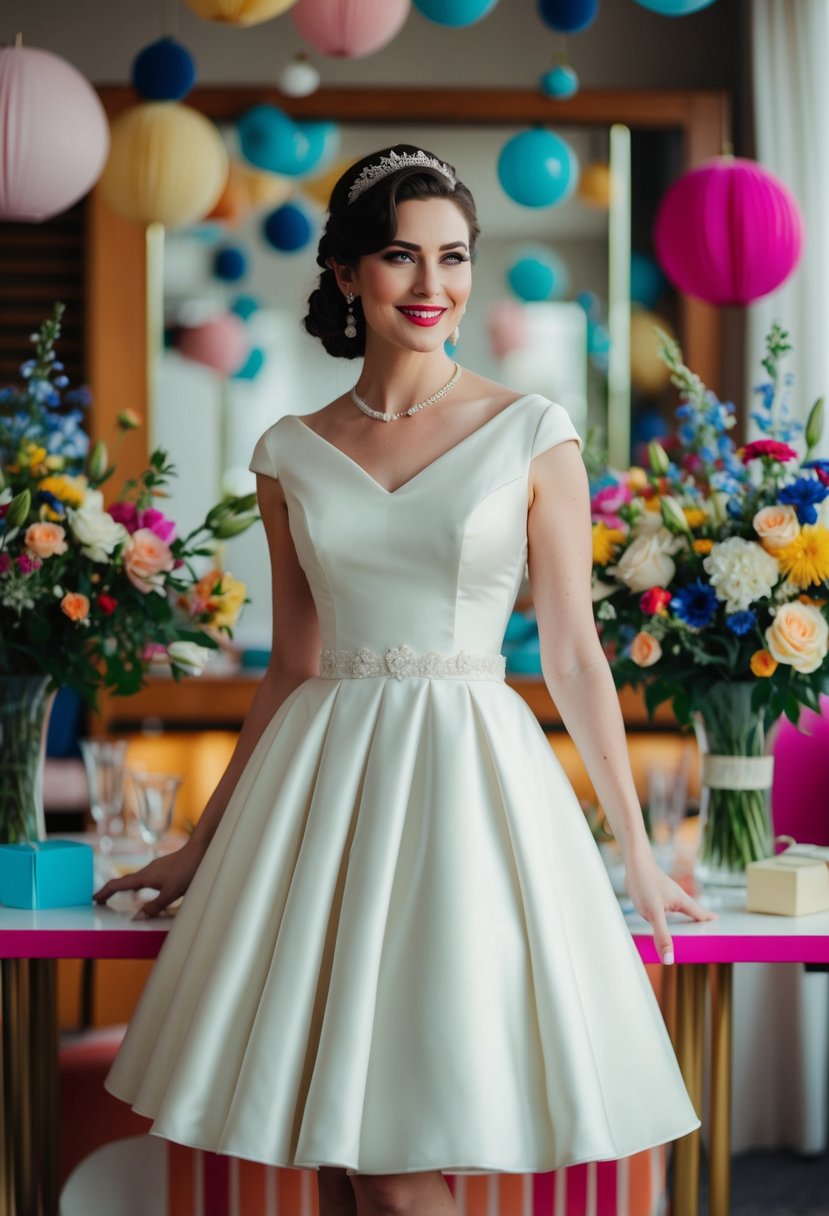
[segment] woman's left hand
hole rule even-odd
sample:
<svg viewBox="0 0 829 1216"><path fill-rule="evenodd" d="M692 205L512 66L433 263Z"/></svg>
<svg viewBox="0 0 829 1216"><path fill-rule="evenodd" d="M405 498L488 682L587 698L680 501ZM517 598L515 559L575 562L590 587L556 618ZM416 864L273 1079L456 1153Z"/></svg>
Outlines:
<svg viewBox="0 0 829 1216"><path fill-rule="evenodd" d="M699 904L676 882L659 867L650 849L641 855L626 860L624 886L638 914L650 923L654 931L654 943L662 963L669 964L674 962L673 944L665 913L671 910L684 913L698 921L717 919L717 914Z"/></svg>

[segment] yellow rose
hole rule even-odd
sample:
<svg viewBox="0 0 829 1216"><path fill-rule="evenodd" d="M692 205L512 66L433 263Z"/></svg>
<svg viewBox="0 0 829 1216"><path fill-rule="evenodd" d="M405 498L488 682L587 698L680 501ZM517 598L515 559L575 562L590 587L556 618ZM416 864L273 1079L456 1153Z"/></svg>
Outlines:
<svg viewBox="0 0 829 1216"><path fill-rule="evenodd" d="M752 523L763 547L772 553L790 543L799 535L800 527L795 508L786 504L766 506L754 515Z"/></svg>
<svg viewBox="0 0 829 1216"><path fill-rule="evenodd" d="M774 659L791 666L802 674L808 674L814 671L821 665L829 647L829 625L819 609L796 600L778 607L772 623L766 630L765 637L768 650Z"/></svg>

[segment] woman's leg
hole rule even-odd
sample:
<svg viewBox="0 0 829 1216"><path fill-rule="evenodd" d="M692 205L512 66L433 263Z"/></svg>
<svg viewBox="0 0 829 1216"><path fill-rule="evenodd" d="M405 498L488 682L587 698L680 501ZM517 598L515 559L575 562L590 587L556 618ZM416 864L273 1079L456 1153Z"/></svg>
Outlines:
<svg viewBox="0 0 829 1216"><path fill-rule="evenodd" d="M440 1171L379 1175L357 1174L350 1176L357 1202L357 1216L457 1216L457 1209L445 1178Z"/></svg>
<svg viewBox="0 0 829 1216"><path fill-rule="evenodd" d="M320 1166L317 1175L319 1206L319 1216L358 1216L358 1212L354 1190L344 1167Z"/></svg>

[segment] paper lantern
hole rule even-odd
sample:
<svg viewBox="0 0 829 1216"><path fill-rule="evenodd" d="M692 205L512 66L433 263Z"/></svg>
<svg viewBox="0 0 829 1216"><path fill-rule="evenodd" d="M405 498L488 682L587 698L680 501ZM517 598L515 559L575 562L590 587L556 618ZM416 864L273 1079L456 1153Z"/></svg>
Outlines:
<svg viewBox="0 0 829 1216"><path fill-rule="evenodd" d="M249 295L241 294L231 304L230 311L234 314L238 316L245 322L260 309L260 305L257 299Z"/></svg>
<svg viewBox="0 0 829 1216"><path fill-rule="evenodd" d="M715 0L636 0L641 6L665 16L682 16L691 14L711 5Z"/></svg>
<svg viewBox="0 0 829 1216"><path fill-rule="evenodd" d="M569 64L562 63L542 75L539 81L539 86L544 94L556 100L566 100L576 95L580 86L579 76Z"/></svg>
<svg viewBox="0 0 829 1216"><path fill-rule="evenodd" d="M504 299L496 302L489 310L487 317L487 328L491 353L500 360L512 352L528 347L530 340L530 335L526 311L523 305L513 299Z"/></svg>
<svg viewBox="0 0 829 1216"><path fill-rule="evenodd" d="M574 190L578 177L578 163L574 152L567 142L552 132L542 128L536 128L518 134L507 141L500 153L497 167L499 179L504 190L515 201L527 207L542 207L556 205L568 197Z"/></svg>
<svg viewBox="0 0 829 1216"><path fill-rule="evenodd" d="M569 288L569 275L565 263L554 251L543 246L529 246L522 249L520 254L508 269L507 279L510 287L521 300L538 302L554 298L559 299L566 295Z"/></svg>
<svg viewBox="0 0 829 1216"><path fill-rule="evenodd" d="M301 36L321 53L330 57L358 58L375 53L390 42L400 31L410 13L410 0L298 0L291 11L291 18Z"/></svg>
<svg viewBox="0 0 829 1216"><path fill-rule="evenodd" d="M670 381L671 372L660 358L658 353L660 342L655 332L656 327L662 330L670 337L674 337L673 331L669 323L663 318L647 310L637 308L632 310L630 321L630 365L631 385L640 392L647 395L654 395L666 387Z"/></svg>
<svg viewBox="0 0 829 1216"><path fill-rule="evenodd" d="M320 176L315 176L302 182L301 187L303 194L322 207L327 208L334 185L345 172L356 162L348 160L340 160L329 168Z"/></svg>
<svg viewBox="0 0 829 1216"><path fill-rule="evenodd" d="M244 363L238 370L233 373L233 379L242 380L254 380L259 374L263 368L266 361L265 351L258 347L252 347Z"/></svg>
<svg viewBox="0 0 829 1216"><path fill-rule="evenodd" d="M249 345L244 322L238 317L229 313L220 315L198 326L181 328L178 335L177 347L181 355L209 367L224 377L238 372L244 365L249 355Z"/></svg>
<svg viewBox="0 0 829 1216"><path fill-rule="evenodd" d="M48 51L30 47L14 46L0 48L0 130L2 134L2 154L0 158L0 219L29 222L40 222L69 208L92 187L104 167L109 146L109 132L104 108L91 85L71 64Z"/></svg>
<svg viewBox="0 0 829 1216"><path fill-rule="evenodd" d="M667 286L665 278L655 261L649 256L635 250L631 252L630 275L630 297L632 302L649 309L653 309L663 294Z"/></svg>
<svg viewBox="0 0 829 1216"><path fill-rule="evenodd" d="M227 246L217 250L214 255L213 264L213 272L216 278L222 281L230 283L237 282L246 276L248 269L248 259L244 250L235 246Z"/></svg>
<svg viewBox="0 0 829 1216"><path fill-rule="evenodd" d="M146 100L180 100L189 93L195 83L196 73L195 62L186 47L168 36L148 45L136 56L132 66L132 83L137 92Z"/></svg>
<svg viewBox="0 0 829 1216"><path fill-rule="evenodd" d="M320 167L336 154L339 146L339 129L334 123L322 121L295 122L279 108L266 102L251 108L238 122L239 141L243 155L252 165L272 173L293 177L305 175Z"/></svg>
<svg viewBox="0 0 829 1216"><path fill-rule="evenodd" d="M307 55L300 53L295 56L293 60L283 68L278 77L278 84L281 92L287 96L294 97L304 97L312 94L320 87L320 73L310 62Z"/></svg>
<svg viewBox="0 0 829 1216"><path fill-rule="evenodd" d="M252 26L275 18L291 7L295 0L186 0L187 6L203 19L226 24L242 26Z"/></svg>
<svg viewBox="0 0 829 1216"><path fill-rule="evenodd" d="M603 210L607 210L612 200L613 181L610 167L607 163L595 162L582 169L580 176L577 191L578 198L587 205Z"/></svg>
<svg viewBox="0 0 829 1216"><path fill-rule="evenodd" d="M262 229L264 238L275 249L281 252L295 252L305 247L311 239L313 227L305 211L296 204L287 203L271 212L264 220Z"/></svg>
<svg viewBox="0 0 829 1216"><path fill-rule="evenodd" d="M792 273L798 262L803 244L803 220L795 197L776 177L754 161L728 156L714 158L681 176L669 189L658 207L653 236L657 260L670 281L683 292L715 305L744 305L773 291Z"/></svg>
<svg viewBox="0 0 829 1216"><path fill-rule="evenodd" d="M538 0L538 11L542 21L555 31L561 33L575 33L583 31L593 23L597 14L599 0Z"/></svg>
<svg viewBox="0 0 829 1216"><path fill-rule="evenodd" d="M458 28L472 25L487 15L497 4L498 0L413 0L415 8L427 19L444 26Z"/></svg>

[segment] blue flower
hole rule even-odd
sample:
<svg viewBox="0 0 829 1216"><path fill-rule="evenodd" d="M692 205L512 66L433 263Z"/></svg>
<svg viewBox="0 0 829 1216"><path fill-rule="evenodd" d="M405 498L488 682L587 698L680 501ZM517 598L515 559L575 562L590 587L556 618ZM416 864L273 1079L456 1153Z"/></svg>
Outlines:
<svg viewBox="0 0 829 1216"><path fill-rule="evenodd" d="M50 491L40 490L35 494L38 501L47 505L56 513L62 516L65 514L65 505L54 495Z"/></svg>
<svg viewBox="0 0 829 1216"><path fill-rule="evenodd" d="M731 497L726 504L726 509L729 516L733 519L742 519L743 513L743 506L740 500L737 498Z"/></svg>
<svg viewBox="0 0 829 1216"><path fill-rule="evenodd" d="M737 636L743 636L749 632L756 624L757 619L755 613L749 610L743 610L726 616L725 622L727 627Z"/></svg>
<svg viewBox="0 0 829 1216"><path fill-rule="evenodd" d="M817 519L817 512L814 505L823 501L829 494L829 486L822 485L819 481L808 478L800 478L791 484L783 488L779 493L778 498L781 503L794 505L800 524L814 524Z"/></svg>
<svg viewBox="0 0 829 1216"><path fill-rule="evenodd" d="M703 628L711 623L717 610L718 602L714 587L698 578L692 583L681 588L675 593L670 605L670 609L682 622L695 629Z"/></svg>

